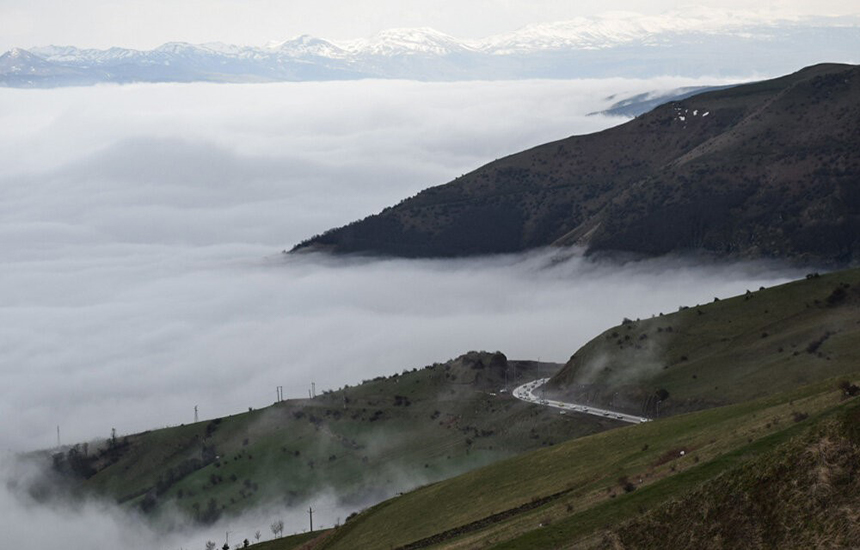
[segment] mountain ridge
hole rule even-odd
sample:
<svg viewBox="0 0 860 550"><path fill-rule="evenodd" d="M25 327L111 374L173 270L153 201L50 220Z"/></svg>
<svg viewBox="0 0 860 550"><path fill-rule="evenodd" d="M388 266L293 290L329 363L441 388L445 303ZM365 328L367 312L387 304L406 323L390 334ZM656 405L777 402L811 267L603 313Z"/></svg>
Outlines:
<svg viewBox="0 0 860 550"><path fill-rule="evenodd" d="M845 265L860 260L860 193L856 192L860 174L860 66L821 63L780 78L700 94L666 104L621 125L594 134L569 137L499 159L446 184L429 188L379 213L301 242L292 250L319 249L336 252L413 257L448 257L517 252L544 246L579 246L591 253L623 253L649 257L673 253L697 253L736 258L776 258L809 265Z"/></svg>
<svg viewBox="0 0 860 550"><path fill-rule="evenodd" d="M259 47L212 43L168 42L148 51L118 47L101 49L60 46L31 47L26 51L36 57L34 65L42 65L43 71L7 72L0 67L0 85L11 87L47 87L115 82L260 82L381 78L401 78L437 81L485 79L620 77L641 77L668 74L711 76L773 72L823 60L858 61L852 52L860 50L860 17L744 18L708 11L649 16L619 14L529 25L515 31L477 39L462 39L428 28L386 29L371 37L349 40L329 40L305 34ZM721 51L726 55L714 59L712 51Z"/></svg>

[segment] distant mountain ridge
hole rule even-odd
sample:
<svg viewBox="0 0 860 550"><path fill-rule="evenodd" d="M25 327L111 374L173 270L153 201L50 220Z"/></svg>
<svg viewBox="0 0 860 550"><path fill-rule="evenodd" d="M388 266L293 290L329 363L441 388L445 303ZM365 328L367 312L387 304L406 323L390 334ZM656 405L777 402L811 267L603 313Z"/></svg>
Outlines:
<svg viewBox="0 0 860 550"><path fill-rule="evenodd" d="M358 253L415 257L447 257L516 252L549 245L585 247L589 253L620 252L649 256L689 252L744 258L781 258L808 264L852 264L860 258L860 66L827 64L811 67L785 77L702 94L663 105L624 124L598 133L559 140L495 161L445 185L430 188L382 212L300 243L293 250L323 249L341 253Z"/></svg>
<svg viewBox="0 0 860 550"><path fill-rule="evenodd" d="M733 17L711 11L649 16L630 14L581 18L569 21L530 25L517 31L475 40L460 39L429 28L391 29L361 40L333 41L306 35L260 47L240 46L219 43L193 44L172 41L148 51L114 47L104 50L59 46L16 48L0 56L0 85L12 87L44 87L93 84L103 82L254 82L388 78L443 80L596 77L615 76L645 77L660 74L709 75L786 71L800 63L814 63L826 59L846 62L860 50L860 18L814 18L774 19Z"/></svg>

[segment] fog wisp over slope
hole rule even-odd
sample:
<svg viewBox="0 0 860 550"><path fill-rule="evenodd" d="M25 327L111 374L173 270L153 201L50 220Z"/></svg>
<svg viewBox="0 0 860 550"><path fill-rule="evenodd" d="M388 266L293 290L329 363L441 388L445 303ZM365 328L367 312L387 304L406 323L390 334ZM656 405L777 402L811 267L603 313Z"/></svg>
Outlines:
<svg viewBox="0 0 860 550"><path fill-rule="evenodd" d="M307 506L313 505L315 512L315 529L325 529L342 520L354 510L340 505L335 494L329 491L316 495L312 502L288 508L275 504L251 510L237 517L224 518L212 525L203 526L190 520L179 510L167 512L171 526L155 525L136 508L121 507L109 501L58 492L47 503L31 494L35 483L38 492L46 487L44 475L33 463L7 454L0 454L0 506L0 523L6 540L14 541L14 547L23 550L42 550L55 547L80 548L121 548L125 550L145 550L154 548L177 549L201 549L209 541L223 541L227 531L232 546L245 540L256 541L255 534L260 532L260 542L275 538L269 526L275 521L284 521L284 535L304 532L308 529Z"/></svg>

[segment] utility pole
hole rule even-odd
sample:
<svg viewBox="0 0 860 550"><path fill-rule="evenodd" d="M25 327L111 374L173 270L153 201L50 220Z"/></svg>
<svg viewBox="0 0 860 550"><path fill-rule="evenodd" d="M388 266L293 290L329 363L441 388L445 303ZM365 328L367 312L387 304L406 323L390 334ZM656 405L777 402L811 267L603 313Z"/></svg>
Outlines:
<svg viewBox="0 0 860 550"><path fill-rule="evenodd" d="M199 420L198 413L198 407L196 404L194 407L194 421L196 424Z"/></svg>
<svg viewBox="0 0 860 550"><path fill-rule="evenodd" d="M310 532L313 532L313 512L312 507L309 506L309 511L308 509L309 514L310 526Z"/></svg>
<svg viewBox="0 0 860 550"><path fill-rule="evenodd" d="M61 446L60 431L60 427L61 426L57 425L57 446L58 448Z"/></svg>
<svg viewBox="0 0 860 550"><path fill-rule="evenodd" d="M314 397L316 396L315 391L315 382L313 382L311 383L312 391L312 396Z"/></svg>

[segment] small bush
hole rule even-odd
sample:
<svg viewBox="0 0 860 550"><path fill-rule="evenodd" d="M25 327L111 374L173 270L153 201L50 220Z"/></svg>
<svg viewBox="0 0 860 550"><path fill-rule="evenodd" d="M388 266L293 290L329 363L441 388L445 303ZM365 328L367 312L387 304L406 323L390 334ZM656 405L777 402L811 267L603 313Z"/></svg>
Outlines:
<svg viewBox="0 0 860 550"><path fill-rule="evenodd" d="M619 485L621 486L625 493L629 493L636 490L636 486L631 482L627 476L621 476L618 480Z"/></svg>
<svg viewBox="0 0 860 550"><path fill-rule="evenodd" d="M848 380L840 380L837 385L838 389L841 391L844 398L856 396L856 395L860 394L860 389L857 385L853 384Z"/></svg>
<svg viewBox="0 0 860 550"><path fill-rule="evenodd" d="M833 306L837 305L846 299L847 295L846 290L840 286L835 288L832 292L826 299L826 301L829 306Z"/></svg>

